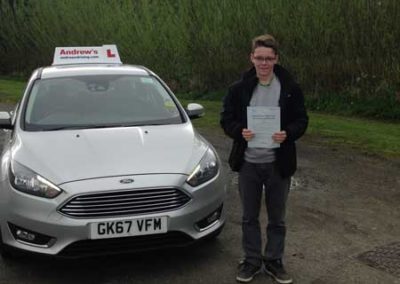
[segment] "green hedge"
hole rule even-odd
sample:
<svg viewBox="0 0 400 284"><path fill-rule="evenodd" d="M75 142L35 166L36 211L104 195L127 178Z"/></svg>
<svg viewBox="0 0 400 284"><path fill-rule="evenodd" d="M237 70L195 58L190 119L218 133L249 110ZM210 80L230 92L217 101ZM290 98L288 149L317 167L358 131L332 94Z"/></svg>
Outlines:
<svg viewBox="0 0 400 284"><path fill-rule="evenodd" d="M369 0L282 0L278 1L254 0L54 0L28 1L24 0L0 0L0 75L14 74L26 76L36 67L51 64L55 46L99 45L111 43L117 44L124 63L145 65L162 76L173 89L182 92L198 92L205 93L226 88L229 83L239 78L240 72L249 66L250 41L255 36L267 32L275 35L281 45L281 63L293 71L313 105L333 104L331 93L349 94L353 97L375 98L393 102L398 109L400 104L395 95L400 91L400 29L398 24L400 16L400 1L394 0L373 1ZM385 116L388 109L377 108L372 112L381 112L379 116ZM396 110L390 117L399 116ZM357 103L365 103L361 98Z"/></svg>

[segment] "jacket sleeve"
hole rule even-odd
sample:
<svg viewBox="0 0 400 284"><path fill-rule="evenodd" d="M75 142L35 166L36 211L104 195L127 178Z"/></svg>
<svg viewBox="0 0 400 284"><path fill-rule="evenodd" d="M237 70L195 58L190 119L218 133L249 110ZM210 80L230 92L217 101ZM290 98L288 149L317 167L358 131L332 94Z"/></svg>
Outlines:
<svg viewBox="0 0 400 284"><path fill-rule="evenodd" d="M304 102L304 97L301 88L296 84L292 92L293 96L293 105L290 110L291 112L290 116L293 118L286 127L287 137L288 142L293 142L300 138L305 132L307 128L309 119L306 110Z"/></svg>
<svg viewBox="0 0 400 284"><path fill-rule="evenodd" d="M220 114L220 124L226 135L236 140L243 139L242 134L242 129L246 127L240 119L238 112L240 112L240 106L235 105L234 94L234 88L230 87L227 94L223 99L223 103L222 110Z"/></svg>

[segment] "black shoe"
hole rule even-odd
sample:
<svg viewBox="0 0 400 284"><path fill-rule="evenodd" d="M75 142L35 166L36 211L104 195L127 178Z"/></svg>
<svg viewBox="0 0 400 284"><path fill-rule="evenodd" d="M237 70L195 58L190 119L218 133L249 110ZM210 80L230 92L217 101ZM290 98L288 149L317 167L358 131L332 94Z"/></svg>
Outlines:
<svg viewBox="0 0 400 284"><path fill-rule="evenodd" d="M273 279L279 283L286 284L293 283L292 279L285 270L283 266L282 261L280 259L276 260L264 261L264 269L266 273L270 275Z"/></svg>
<svg viewBox="0 0 400 284"><path fill-rule="evenodd" d="M239 270L237 275L236 280L240 282L250 282L254 277L256 275L260 272L261 272L261 267L259 266L255 266L252 264L244 260L240 262L239 266Z"/></svg>

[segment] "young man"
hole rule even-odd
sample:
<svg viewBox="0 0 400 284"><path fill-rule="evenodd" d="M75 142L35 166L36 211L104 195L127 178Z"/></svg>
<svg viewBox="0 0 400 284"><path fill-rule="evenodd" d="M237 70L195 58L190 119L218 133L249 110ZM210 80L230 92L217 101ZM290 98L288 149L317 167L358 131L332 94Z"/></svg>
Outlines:
<svg viewBox="0 0 400 284"><path fill-rule="evenodd" d="M239 191L243 210L242 221L242 244L245 256L239 267L236 279L241 282L249 282L264 267L266 273L270 275L279 283L292 283L292 279L285 270L282 261L286 231L285 220L286 203L289 191L291 177L296 169L296 156L295 141L305 133L308 123L308 118L301 89L287 70L277 64L279 56L277 43L271 35L262 35L253 39L250 59L254 67L243 74L242 79L230 86L228 92L223 101L223 106L220 123L225 133L234 140L229 159L231 170L239 172ZM272 141L279 144L279 148L266 148L248 147L248 142L258 135L247 127L247 106L254 107L279 107L280 113L280 130L272 134ZM267 243L262 254L262 241L259 218L263 189L265 189L265 199L268 217L267 234Z"/></svg>

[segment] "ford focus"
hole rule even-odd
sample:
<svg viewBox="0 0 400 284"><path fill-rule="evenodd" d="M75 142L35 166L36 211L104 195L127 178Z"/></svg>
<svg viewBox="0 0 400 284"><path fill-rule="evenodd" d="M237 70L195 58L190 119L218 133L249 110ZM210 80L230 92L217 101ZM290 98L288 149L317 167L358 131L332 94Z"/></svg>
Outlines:
<svg viewBox="0 0 400 284"><path fill-rule="evenodd" d="M219 158L214 148L194 128L190 120L203 115L204 111L201 105L191 104L184 108L164 82L153 72L142 66L125 65L121 63L115 46L57 48L53 65L35 70L29 80L22 98L12 113L0 112L0 128L4 128L6 137L1 156L0 177L0 252L5 255L14 249L31 252L66 257L76 257L89 255L119 253L187 245L206 238L216 237L222 229L225 219L223 204L226 190Z"/></svg>

